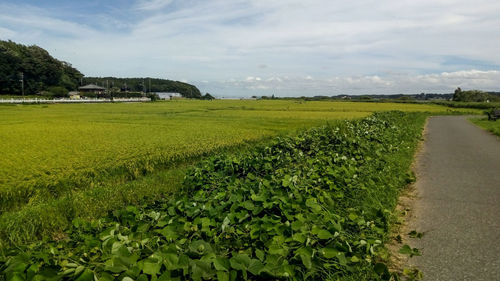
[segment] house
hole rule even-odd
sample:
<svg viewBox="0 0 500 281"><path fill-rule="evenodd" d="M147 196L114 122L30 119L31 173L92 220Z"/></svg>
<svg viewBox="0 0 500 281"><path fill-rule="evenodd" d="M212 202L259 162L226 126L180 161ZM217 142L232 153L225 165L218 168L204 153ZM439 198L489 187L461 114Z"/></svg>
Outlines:
<svg viewBox="0 0 500 281"><path fill-rule="evenodd" d="M82 86L78 88L81 93L90 93L101 94L105 93L106 89L106 88L101 87L94 84L87 84L89 85Z"/></svg>
<svg viewBox="0 0 500 281"><path fill-rule="evenodd" d="M81 98L79 92L75 91L70 91L68 94L71 100L72 99L79 99Z"/></svg>

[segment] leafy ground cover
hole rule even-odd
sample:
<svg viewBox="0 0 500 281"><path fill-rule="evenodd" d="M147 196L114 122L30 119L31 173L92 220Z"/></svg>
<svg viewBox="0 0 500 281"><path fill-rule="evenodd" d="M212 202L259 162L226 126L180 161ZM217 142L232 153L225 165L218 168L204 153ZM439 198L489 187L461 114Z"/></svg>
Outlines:
<svg viewBox="0 0 500 281"><path fill-rule="evenodd" d="M471 118L470 121L479 126L489 131L498 136L500 136L500 121L490 121L486 118Z"/></svg>
<svg viewBox="0 0 500 281"><path fill-rule="evenodd" d="M104 219L90 221L75 219L72 227L57 239L3 250L0 256L0 272L6 280L263 280L368 280L389 279L391 275L380 256L389 226L389 216L396 203L399 190L408 184L412 179L409 169L427 115L420 113L379 113L361 120L344 122L309 130L295 136L277 138L267 145L258 147L244 153L213 156L189 171L179 192L172 196L143 207L130 207L114 212Z"/></svg>

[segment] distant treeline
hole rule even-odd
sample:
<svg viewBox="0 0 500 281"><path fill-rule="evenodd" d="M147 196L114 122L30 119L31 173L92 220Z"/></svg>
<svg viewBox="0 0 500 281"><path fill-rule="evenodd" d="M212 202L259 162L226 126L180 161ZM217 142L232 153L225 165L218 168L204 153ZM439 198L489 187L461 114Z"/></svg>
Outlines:
<svg viewBox="0 0 500 281"><path fill-rule="evenodd" d="M400 94L378 95L339 95L333 96L330 98L335 99L360 100L399 100L403 101L412 100L420 101L433 100L449 100L453 98L453 94L428 93L427 93L422 93L418 94ZM320 98L323 96L316 96L315 98Z"/></svg>
<svg viewBox="0 0 500 281"><path fill-rule="evenodd" d="M274 95L270 96L252 96L252 98L257 99L299 99L311 101L326 100L341 100L364 101L371 101L375 102L380 101L399 101L403 102L410 101L444 100L449 100L453 98L453 94L422 93L420 94L398 94L384 95L378 94L370 95L346 95L346 94L330 96L320 95L309 97L304 96L298 97L275 97Z"/></svg>
<svg viewBox="0 0 500 281"><path fill-rule="evenodd" d="M490 102L466 102L446 101L440 101L436 100L438 101L433 101L432 103L440 105L442 105L454 108L466 108L485 109L500 108L500 102L494 102L496 101Z"/></svg>
<svg viewBox="0 0 500 281"><path fill-rule="evenodd" d="M24 92L26 95L38 93L44 91L49 91L53 90L57 92L74 90L78 87L80 79L84 75L66 62L55 59L45 50L35 45L31 46L27 46L10 41L4 41L0 40L0 94L22 94L23 80L24 82Z"/></svg>
<svg viewBox="0 0 500 281"><path fill-rule="evenodd" d="M437 93L403 94L377 95L343 95L327 96L321 95L310 97L303 96L298 98L305 100L341 100L364 101L369 101L378 102L382 101L395 102L412 102L435 101L444 101L467 102L496 102L500 101L500 92L486 92L478 90L473 90L463 91L459 88L453 93L447 93L443 94ZM272 96L264 96L260 97L254 96L251 98L264 99L297 99L295 98L284 98Z"/></svg>
<svg viewBox="0 0 500 281"><path fill-rule="evenodd" d="M184 82L153 78L126 78L104 77L86 77L69 63L55 59L44 49L35 45L29 46L18 44L12 41L4 41L0 40L0 95L22 95L24 85L24 95L30 95L41 94L45 96L61 97L68 96L68 92L78 90L78 87L87 84L97 84L106 88L106 82L107 80L109 92L116 92L115 96L120 96L117 92L176 92L187 98L204 98L197 87Z"/></svg>
<svg viewBox="0 0 500 281"><path fill-rule="evenodd" d="M190 98L201 98L202 96L200 91L196 86L183 82L154 78L127 78L105 77L84 77L82 81L84 85L87 84L95 84L99 86L107 88L112 92L126 91L137 92L171 92L180 93L183 97Z"/></svg>
<svg viewBox="0 0 500 281"><path fill-rule="evenodd" d="M488 92L477 90L471 90L463 91L459 88L457 88L454 93L446 94L431 93L411 94L407 95L403 94L383 95L348 95L326 96L302 97L300 99L309 100L337 100L352 101L375 102L391 102L414 103L432 103L457 108L470 108L483 109L500 108L500 92ZM262 99L274 99L277 98L273 96L269 97L263 96Z"/></svg>

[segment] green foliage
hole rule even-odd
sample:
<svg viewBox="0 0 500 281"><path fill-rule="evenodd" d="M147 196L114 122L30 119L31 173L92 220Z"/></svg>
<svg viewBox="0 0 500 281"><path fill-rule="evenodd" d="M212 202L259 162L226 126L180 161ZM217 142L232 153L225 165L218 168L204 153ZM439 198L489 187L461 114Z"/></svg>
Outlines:
<svg viewBox="0 0 500 281"><path fill-rule="evenodd" d="M399 253L403 254L408 255L411 257L415 256L419 256L421 255L419 249L415 248L411 248L410 246L405 244L400 248Z"/></svg>
<svg viewBox="0 0 500 281"><path fill-rule="evenodd" d="M476 90L462 91L461 88L457 88L454 93L453 97L453 101L464 102L475 102L500 101L500 97L478 90Z"/></svg>
<svg viewBox="0 0 500 281"><path fill-rule="evenodd" d="M203 100L212 100L216 98L211 95L212 94L207 93L200 98Z"/></svg>
<svg viewBox="0 0 500 281"><path fill-rule="evenodd" d="M21 72L24 76L25 95L36 94L43 91L53 92L47 89L54 86L62 87L69 91L77 89L83 76L80 72L69 63L55 59L45 50L35 45L31 46L26 46L10 41L4 41L0 40L0 95L13 94L21 95L22 90L21 81ZM105 85L108 80L109 86L113 89L114 97L131 97L132 93L121 94L120 90L132 92L167 92L179 92L183 97L200 99L202 96L199 90L196 86L183 82L152 78L85 77L83 82ZM92 97L96 97L95 94L90 93L86 96Z"/></svg>
<svg viewBox="0 0 500 281"><path fill-rule="evenodd" d="M68 97L68 91L66 88L59 86L52 86L48 88L47 91L51 97Z"/></svg>
<svg viewBox="0 0 500 281"><path fill-rule="evenodd" d="M418 280L422 280L423 278L423 273L419 270L415 268L405 268L403 271L403 276L405 276L405 280L409 281Z"/></svg>
<svg viewBox="0 0 500 281"><path fill-rule="evenodd" d="M445 101L433 101L432 103L434 104L451 107L452 108L463 108L482 109L491 109L496 107L500 107L500 102L465 102ZM475 114L481 113L480 111L476 111Z"/></svg>
<svg viewBox="0 0 500 281"><path fill-rule="evenodd" d="M83 80L84 83L90 83L99 85L104 87L107 83L108 87L119 89L122 91L143 92L173 92L180 93L183 97L199 99L202 97L201 93L196 86L183 82L164 79L152 78L127 78L105 77L85 77Z"/></svg>
<svg viewBox="0 0 500 281"><path fill-rule="evenodd" d="M355 276L368 280L389 279L387 267L377 262L388 228L388 217L397 200L398 191L412 179L408 171L425 118L425 114L393 112L377 114L359 121L348 121L335 125L312 129L293 137L279 137L266 146L261 146L240 155L221 155L208 158L186 174L182 190L175 196L141 208L133 207L115 211L106 218L94 221L74 220L71 229L62 235L65 239L6 249L0 256L0 272L8 280L74 279L79 280L281 280L345 280Z"/></svg>
<svg viewBox="0 0 500 281"><path fill-rule="evenodd" d="M417 238L419 239L423 237L425 233L421 232L417 232L416 230L413 230L408 233L408 234L410 238Z"/></svg>
<svg viewBox="0 0 500 281"><path fill-rule="evenodd" d="M24 81L25 95L34 94L42 91L52 86L58 86L66 88L68 90L75 90L79 80L83 75L68 63L60 61L54 58L45 50L35 45L31 46L27 46L15 43L11 41L0 41L0 94L21 94L21 72L24 76Z"/></svg>
<svg viewBox="0 0 500 281"><path fill-rule="evenodd" d="M156 101L160 100L160 98L158 94L154 93L150 93L146 96L148 97L152 100L150 101Z"/></svg>

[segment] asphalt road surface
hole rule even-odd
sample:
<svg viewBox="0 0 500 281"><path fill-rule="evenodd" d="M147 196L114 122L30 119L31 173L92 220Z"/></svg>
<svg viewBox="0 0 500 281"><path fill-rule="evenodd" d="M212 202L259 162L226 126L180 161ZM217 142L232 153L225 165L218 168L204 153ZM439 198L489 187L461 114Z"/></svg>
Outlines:
<svg viewBox="0 0 500 281"><path fill-rule="evenodd" d="M464 116L442 116L429 119L424 147L418 159L416 168L417 176L416 188L418 193L414 208L414 216L409 224L409 228L425 233L422 239L412 239L409 245L419 248L424 255L412 258L408 261L423 272L425 281L452 280L500 280L500 138L489 133L473 125Z"/></svg>

